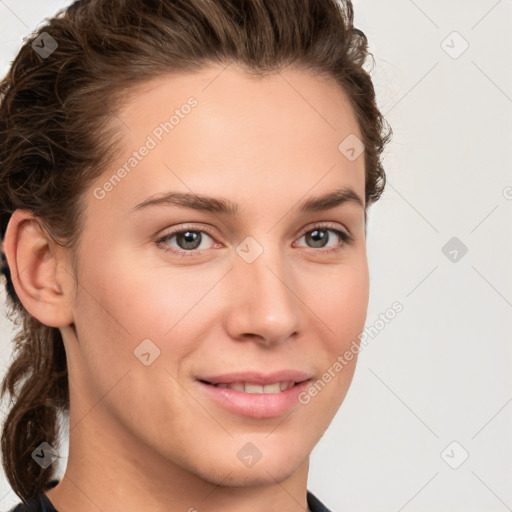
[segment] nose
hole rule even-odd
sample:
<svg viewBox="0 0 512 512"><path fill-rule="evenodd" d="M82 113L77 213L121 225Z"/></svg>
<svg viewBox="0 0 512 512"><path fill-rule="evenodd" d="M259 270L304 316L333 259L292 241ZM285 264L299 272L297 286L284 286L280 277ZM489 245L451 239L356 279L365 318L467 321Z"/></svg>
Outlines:
<svg viewBox="0 0 512 512"><path fill-rule="evenodd" d="M234 266L228 276L229 282L229 301L226 307L226 330L233 340L252 340L262 345L271 346L284 342L292 337L297 335L302 328L304 303L294 277L293 268L284 261L284 255L276 248L272 250L265 248L261 254L252 262L237 255L234 262Z"/></svg>

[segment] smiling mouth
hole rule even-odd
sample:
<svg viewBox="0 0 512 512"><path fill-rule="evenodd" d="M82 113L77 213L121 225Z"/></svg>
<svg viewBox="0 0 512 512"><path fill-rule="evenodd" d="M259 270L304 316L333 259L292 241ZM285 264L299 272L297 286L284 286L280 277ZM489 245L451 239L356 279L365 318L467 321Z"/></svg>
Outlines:
<svg viewBox="0 0 512 512"><path fill-rule="evenodd" d="M215 387L229 389L250 394L275 394L280 393L294 387L297 383L294 381L286 381L276 382L264 385L248 382L217 383L215 384L201 379L202 383Z"/></svg>

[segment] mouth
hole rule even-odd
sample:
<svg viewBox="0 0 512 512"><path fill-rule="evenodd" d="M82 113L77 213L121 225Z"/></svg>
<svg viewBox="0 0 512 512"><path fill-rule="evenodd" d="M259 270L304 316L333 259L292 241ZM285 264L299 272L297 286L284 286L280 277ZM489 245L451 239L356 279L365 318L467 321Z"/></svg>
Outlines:
<svg viewBox="0 0 512 512"><path fill-rule="evenodd" d="M313 379L311 375L305 372L289 371L282 371L271 374L265 374L250 372L241 372L218 376L197 378L196 381L202 393L217 405L230 412L235 414L258 419L279 417L287 413L294 408L300 405L298 398L301 392L305 391Z"/></svg>
<svg viewBox="0 0 512 512"><path fill-rule="evenodd" d="M274 394L283 392L293 387L302 381L297 382L293 381L280 381L264 385L251 382L243 382L243 381L224 383L214 383L203 380L200 380L201 383L219 388L227 389L250 394Z"/></svg>

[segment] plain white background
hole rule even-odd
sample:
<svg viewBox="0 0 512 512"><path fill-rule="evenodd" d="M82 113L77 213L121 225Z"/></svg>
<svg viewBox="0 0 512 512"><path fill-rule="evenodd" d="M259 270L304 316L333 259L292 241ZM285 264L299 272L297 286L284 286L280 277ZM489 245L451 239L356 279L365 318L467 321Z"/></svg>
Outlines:
<svg viewBox="0 0 512 512"><path fill-rule="evenodd" d="M377 330L361 353L352 386L336 417L312 454L309 487L333 511L501 512L512 509L512 264L512 69L510 65L512 2L491 0L355 0L356 26L366 33L376 62L372 73L380 107L395 131L384 161L389 182L381 200L370 209L368 239L371 287L367 324ZM0 0L0 72L3 77L25 36L69 1ZM2 314L0 355L3 374L11 356L11 327ZM7 510L18 501L2 474L0 478L0 510ZM397 300L404 309L383 327L378 318Z"/></svg>

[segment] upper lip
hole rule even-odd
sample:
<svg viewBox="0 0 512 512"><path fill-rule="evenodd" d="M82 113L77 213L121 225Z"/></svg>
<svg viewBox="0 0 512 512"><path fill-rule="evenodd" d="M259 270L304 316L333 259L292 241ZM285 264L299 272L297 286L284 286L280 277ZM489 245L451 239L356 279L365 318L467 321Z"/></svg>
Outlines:
<svg viewBox="0 0 512 512"><path fill-rule="evenodd" d="M262 385L266 385L278 382L289 382L287 381L301 382L310 379L312 376L308 372L289 369L287 370L282 370L269 373L264 373L252 371L242 372L243 371L229 373L220 375L199 377L199 380L205 381L212 384L242 382L252 383Z"/></svg>

